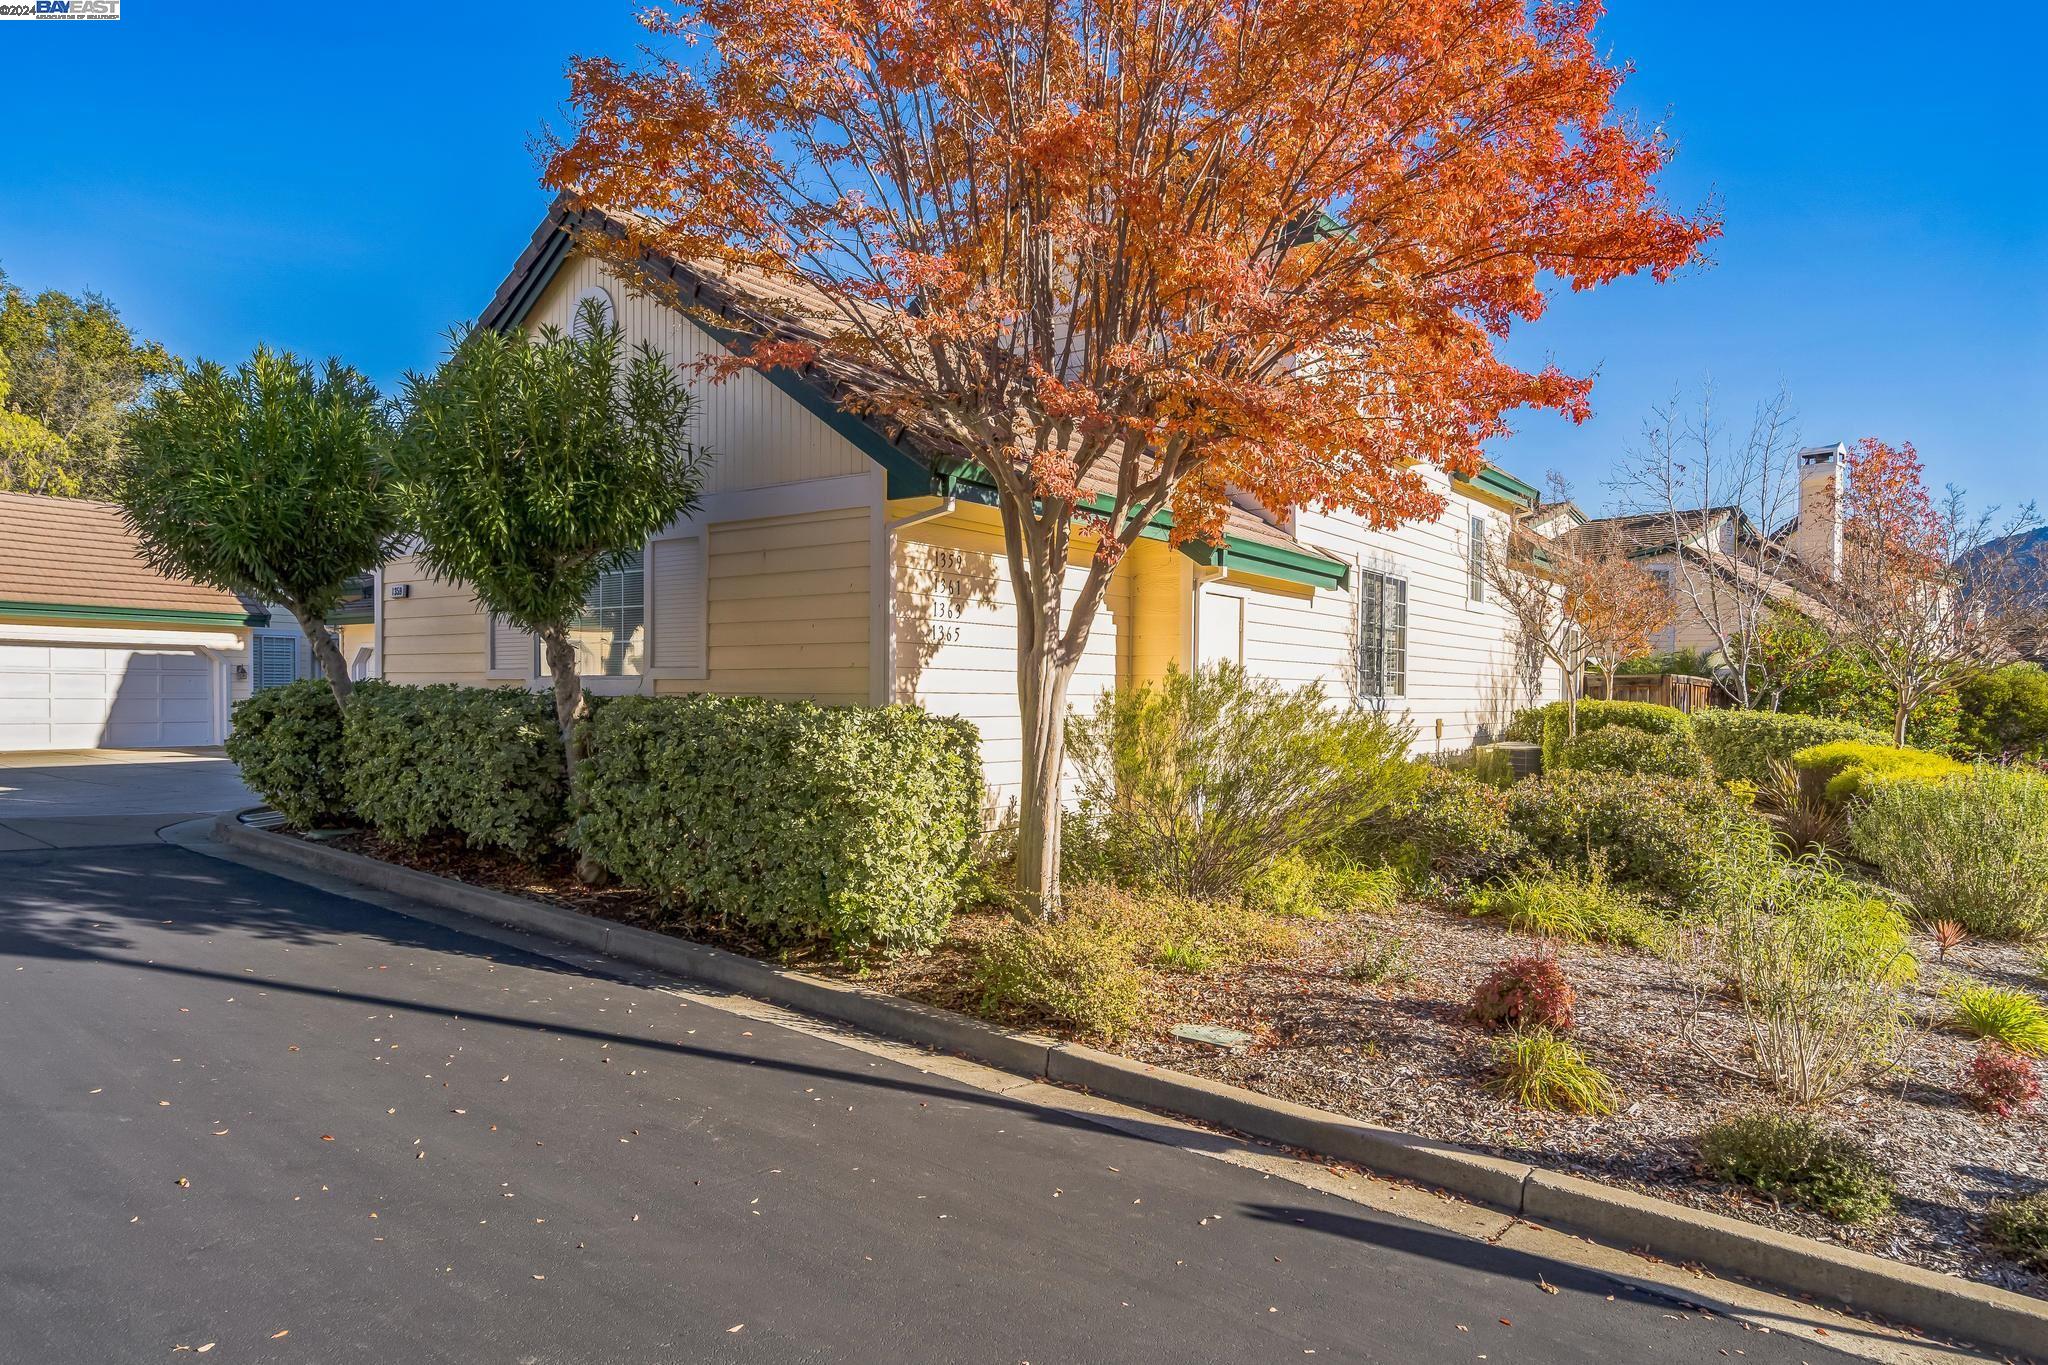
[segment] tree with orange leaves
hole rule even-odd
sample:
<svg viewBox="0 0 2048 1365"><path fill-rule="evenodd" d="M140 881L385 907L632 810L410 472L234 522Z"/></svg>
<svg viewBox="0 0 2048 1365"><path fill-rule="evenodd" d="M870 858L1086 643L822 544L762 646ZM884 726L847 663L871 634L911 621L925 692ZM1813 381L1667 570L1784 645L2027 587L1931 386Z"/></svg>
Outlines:
<svg viewBox="0 0 2048 1365"><path fill-rule="evenodd" d="M2033 506L2024 506L2007 523L1994 527L1995 508L1972 514L1962 491L1952 486L1938 496L1928 489L1918 453L1910 442L1895 446L1866 436L1849 453L1839 506L1819 511L1839 517L1842 549L1839 572L1830 565L1801 565L1800 572L1818 607L1816 620L1835 644L1864 658L1891 692L1895 743L1904 746L1910 719L1925 700L2037 647L2048 612L2038 565L2025 553L2026 533L2042 524Z"/></svg>
<svg viewBox="0 0 2048 1365"><path fill-rule="evenodd" d="M1621 550L1607 549L1580 556L1573 568L1563 612L1583 638L1587 656L1602 672L1606 698L1613 698L1617 667L1621 662L1649 652L1652 638L1674 621L1677 606L1671 590Z"/></svg>
<svg viewBox="0 0 2048 1365"><path fill-rule="evenodd" d="M859 373L863 406L931 454L977 467L997 491L1018 618L1018 689L1025 747L1018 858L1021 890L1041 910L1056 903L1063 731L1069 683L1120 556L1168 513L1175 541L1214 540L1233 492L1277 511L1320 504L1386 527L1441 511L1427 467L1470 473L1519 406L1586 415L1589 381L1554 370L1523 371L1494 353L1512 323L1541 315L1547 276L1587 289L1642 270L1662 279L1694 259L1719 223L1667 207L1653 183L1671 149L1614 112L1623 74L1596 51L1592 0L774 0L692 0L643 14L646 27L701 54L688 63L653 51L633 67L595 57L571 65L576 134L550 147L546 180L614 225L586 245L627 274L651 251L764 283L768 322L730 363Z"/></svg>

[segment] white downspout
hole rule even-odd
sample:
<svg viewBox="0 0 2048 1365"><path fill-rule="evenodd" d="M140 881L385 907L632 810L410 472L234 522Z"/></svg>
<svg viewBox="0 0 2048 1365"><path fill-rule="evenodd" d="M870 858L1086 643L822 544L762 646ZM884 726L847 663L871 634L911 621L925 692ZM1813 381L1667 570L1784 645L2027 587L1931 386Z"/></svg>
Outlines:
<svg viewBox="0 0 2048 1365"><path fill-rule="evenodd" d="M883 614L884 674L883 704L892 704L896 698L897 666L894 620L894 590L895 586L893 548L898 532L953 514L957 506L957 498L949 496L938 506L913 513L884 523L883 550L888 598Z"/></svg>

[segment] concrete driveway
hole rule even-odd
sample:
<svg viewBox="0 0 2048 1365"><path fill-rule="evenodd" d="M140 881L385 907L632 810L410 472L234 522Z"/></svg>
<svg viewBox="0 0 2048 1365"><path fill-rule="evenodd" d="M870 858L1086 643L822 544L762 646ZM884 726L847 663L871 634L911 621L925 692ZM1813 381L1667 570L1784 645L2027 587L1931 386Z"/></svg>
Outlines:
<svg viewBox="0 0 2048 1365"><path fill-rule="evenodd" d="M157 830L178 822L256 803L231 763L218 748L168 750L91 750L0 753L0 852L156 842Z"/></svg>

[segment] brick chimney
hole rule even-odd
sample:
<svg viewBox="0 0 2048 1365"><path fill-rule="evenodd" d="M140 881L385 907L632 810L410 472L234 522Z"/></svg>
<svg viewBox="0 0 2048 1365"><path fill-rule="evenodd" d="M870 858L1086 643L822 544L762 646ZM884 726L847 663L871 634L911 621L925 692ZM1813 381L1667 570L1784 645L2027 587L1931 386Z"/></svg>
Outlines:
<svg viewBox="0 0 2048 1365"><path fill-rule="evenodd" d="M1797 523L1791 538L1790 550L1809 571L1833 579L1840 577L1843 564L1843 544L1840 507L1846 485L1847 446L1839 442L1833 445L1809 447L1798 452L1797 465L1799 478Z"/></svg>

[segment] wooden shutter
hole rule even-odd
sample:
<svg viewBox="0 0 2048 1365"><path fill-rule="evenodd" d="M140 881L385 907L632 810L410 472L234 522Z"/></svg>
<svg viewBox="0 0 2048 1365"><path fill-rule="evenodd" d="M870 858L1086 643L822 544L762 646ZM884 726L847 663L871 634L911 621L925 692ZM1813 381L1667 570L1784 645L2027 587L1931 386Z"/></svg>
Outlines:
<svg viewBox="0 0 2048 1365"><path fill-rule="evenodd" d="M506 619L493 615L490 620L488 673L502 677L532 678L538 674L538 640L534 634L519 628Z"/></svg>
<svg viewBox="0 0 2048 1365"><path fill-rule="evenodd" d="M684 676L702 677L706 669L706 586L704 540L702 536L654 541L649 548L647 585L650 605L651 668Z"/></svg>

